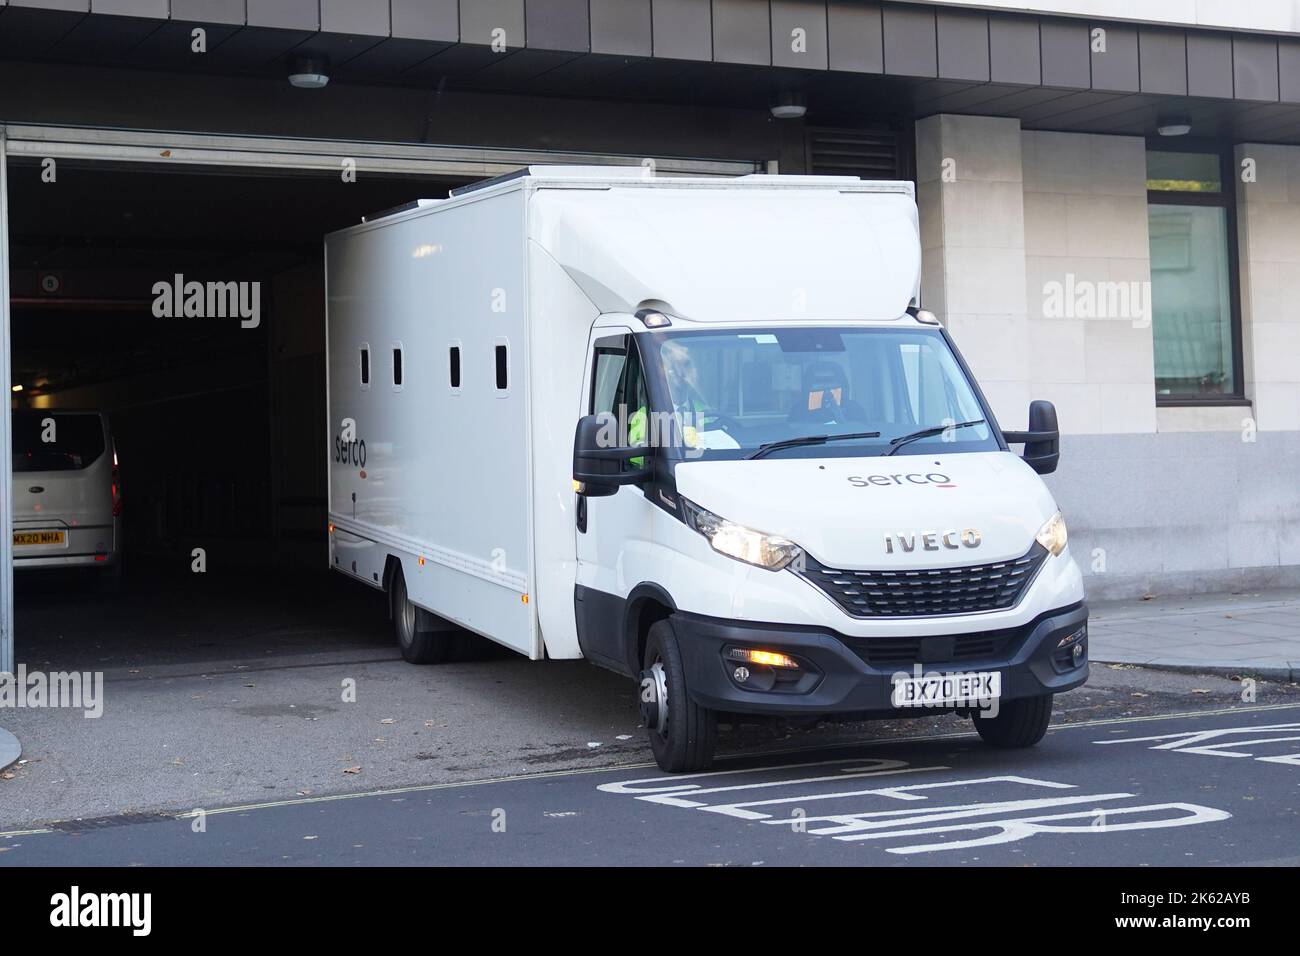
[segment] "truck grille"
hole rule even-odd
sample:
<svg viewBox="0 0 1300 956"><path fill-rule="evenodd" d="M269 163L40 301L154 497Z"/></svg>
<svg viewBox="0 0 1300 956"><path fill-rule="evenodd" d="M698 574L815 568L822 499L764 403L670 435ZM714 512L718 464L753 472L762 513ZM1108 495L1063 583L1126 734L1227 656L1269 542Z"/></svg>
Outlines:
<svg viewBox="0 0 1300 956"><path fill-rule="evenodd" d="M902 666L916 664L946 664L972 660L1001 659L1010 654L1023 635L1022 629L1001 630L958 635L908 638L868 638L841 636L841 640L865 662L874 666Z"/></svg>
<svg viewBox="0 0 1300 956"><path fill-rule="evenodd" d="M1029 552L1020 558L965 567L933 569L846 570L828 568L805 554L800 573L854 617L924 617L961 614L1010 608L1018 602L1049 553L1036 542Z"/></svg>

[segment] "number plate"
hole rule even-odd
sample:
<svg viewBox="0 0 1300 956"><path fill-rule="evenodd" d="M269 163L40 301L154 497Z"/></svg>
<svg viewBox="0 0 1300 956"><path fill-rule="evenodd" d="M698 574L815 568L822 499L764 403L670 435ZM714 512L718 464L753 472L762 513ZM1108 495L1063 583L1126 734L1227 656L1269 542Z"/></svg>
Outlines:
<svg viewBox="0 0 1300 956"><path fill-rule="evenodd" d="M1001 673L997 671L947 674L934 674L917 677L894 677L891 701L894 707L920 707L950 704L974 705L1000 697L1001 685Z"/></svg>
<svg viewBox="0 0 1300 956"><path fill-rule="evenodd" d="M52 531L17 532L13 533L13 546L61 546L65 544L65 531Z"/></svg>

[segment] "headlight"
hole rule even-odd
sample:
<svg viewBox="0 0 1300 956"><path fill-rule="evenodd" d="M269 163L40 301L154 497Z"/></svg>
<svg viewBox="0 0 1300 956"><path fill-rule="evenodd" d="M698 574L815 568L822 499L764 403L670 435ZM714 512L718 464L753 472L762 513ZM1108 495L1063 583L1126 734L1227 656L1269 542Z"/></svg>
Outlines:
<svg viewBox="0 0 1300 956"><path fill-rule="evenodd" d="M799 546L785 538L762 533L728 521L682 498L682 502L688 525L708 539L714 550L737 560L774 571L783 569L802 553Z"/></svg>
<svg viewBox="0 0 1300 956"><path fill-rule="evenodd" d="M1035 536L1037 542L1054 556L1058 556L1066 547L1068 535L1065 521L1062 514L1058 511L1045 523Z"/></svg>

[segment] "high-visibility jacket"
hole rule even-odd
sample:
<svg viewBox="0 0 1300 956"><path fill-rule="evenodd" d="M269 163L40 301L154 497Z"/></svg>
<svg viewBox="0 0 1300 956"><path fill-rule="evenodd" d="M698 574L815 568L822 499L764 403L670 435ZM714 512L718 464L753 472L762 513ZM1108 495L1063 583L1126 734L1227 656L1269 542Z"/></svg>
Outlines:
<svg viewBox="0 0 1300 956"><path fill-rule="evenodd" d="M633 446L646 444L648 439L648 413L644 404L629 417L628 430L628 442ZM704 403L696 397L692 397L688 405L693 411L695 425L688 425L681 420L687 409L680 406L673 408L684 439L689 445L687 428L693 433L696 427L704 423L707 409ZM629 459L630 464L636 468L644 467L644 457Z"/></svg>

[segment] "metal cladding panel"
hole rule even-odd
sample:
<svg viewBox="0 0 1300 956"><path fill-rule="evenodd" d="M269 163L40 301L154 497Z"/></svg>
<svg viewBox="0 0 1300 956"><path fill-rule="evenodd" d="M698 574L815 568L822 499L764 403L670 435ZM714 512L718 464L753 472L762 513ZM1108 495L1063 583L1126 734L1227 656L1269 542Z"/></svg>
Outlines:
<svg viewBox="0 0 1300 956"><path fill-rule="evenodd" d="M1276 41L1270 38L1252 37L1234 35L1232 39L1233 65L1233 86L1234 96L1239 99L1273 102L1279 100L1278 50Z"/></svg>
<svg viewBox="0 0 1300 956"><path fill-rule="evenodd" d="M698 0L655 0L652 4L653 30L653 54L658 57L709 61L713 57L712 20L709 5Z"/></svg>
<svg viewBox="0 0 1300 956"><path fill-rule="evenodd" d="M776 66L825 70L828 66L827 7L821 0L771 0L772 63Z"/></svg>
<svg viewBox="0 0 1300 956"><path fill-rule="evenodd" d="M16 8L28 8L79 13L88 13L90 9L90 0L11 0L10 5Z"/></svg>
<svg viewBox="0 0 1300 956"><path fill-rule="evenodd" d="M588 12L588 0L526 0L526 27L528 46L537 49L579 52L587 52L590 48L590 24Z"/></svg>
<svg viewBox="0 0 1300 956"><path fill-rule="evenodd" d="M715 61L756 65L771 65L772 48L768 0L712 0L713 33L713 57Z"/></svg>
<svg viewBox="0 0 1300 956"><path fill-rule="evenodd" d="M1279 89L1280 99L1286 103L1300 103L1300 41L1281 41L1278 48L1279 60Z"/></svg>
<svg viewBox="0 0 1300 956"><path fill-rule="evenodd" d="M1042 81L1039 21L1035 18L993 15L989 19L990 77L993 82L1020 84L1038 86Z"/></svg>
<svg viewBox="0 0 1300 956"><path fill-rule="evenodd" d="M653 52L651 0L590 0L591 52L604 54L649 57Z"/></svg>
<svg viewBox="0 0 1300 956"><path fill-rule="evenodd" d="M983 82L990 80L990 46L988 17L980 12L956 11L940 11L936 16L938 68L939 78L970 80Z"/></svg>
<svg viewBox="0 0 1300 956"><path fill-rule="evenodd" d="M884 73L882 10L877 3L860 4L844 0L829 0L827 5L829 66L832 70L852 72Z"/></svg>
<svg viewBox="0 0 1300 956"><path fill-rule="evenodd" d="M389 0L320 0L321 31L364 36L388 37L391 32L390 9Z"/></svg>
<svg viewBox="0 0 1300 956"><path fill-rule="evenodd" d="M890 6L883 9L883 24L885 71L890 74L904 76L937 77L937 47L935 14L933 10Z"/></svg>
<svg viewBox="0 0 1300 956"><path fill-rule="evenodd" d="M497 39L502 40L508 49L517 49L527 44L524 0L460 0L460 42L485 46L489 46Z"/></svg>
<svg viewBox="0 0 1300 956"><path fill-rule="evenodd" d="M1139 31L1140 88L1145 93L1187 96L1187 49L1186 34L1180 30L1167 30L1143 27Z"/></svg>
<svg viewBox="0 0 1300 956"><path fill-rule="evenodd" d="M171 0L171 18L175 21L181 21L235 25L242 25L246 22L247 6L245 0Z"/></svg>
<svg viewBox="0 0 1300 956"><path fill-rule="evenodd" d="M1188 95L1221 98L1232 98L1234 86L1231 39L1228 35L1189 33L1187 37Z"/></svg>
<svg viewBox="0 0 1300 956"><path fill-rule="evenodd" d="M91 13L158 19L169 19L170 13L168 0L92 0L90 9Z"/></svg>
<svg viewBox="0 0 1300 956"><path fill-rule="evenodd" d="M315 31L320 30L320 6L318 0L247 0L248 15L247 22L249 26L256 26Z"/></svg>
<svg viewBox="0 0 1300 956"><path fill-rule="evenodd" d="M1090 41L1091 81L1093 89L1120 92L1138 92L1140 87L1138 36L1137 30L1131 27L1105 24L1092 24L1092 31L1104 30L1104 50L1098 51Z"/></svg>
<svg viewBox="0 0 1300 956"><path fill-rule="evenodd" d="M391 35L396 38L450 42L456 42L460 36L458 0L391 0Z"/></svg>
<svg viewBox="0 0 1300 956"><path fill-rule="evenodd" d="M1042 70L1042 83L1046 86L1081 89L1088 89L1091 85L1089 31L1087 23L1044 20L1040 22Z"/></svg>

